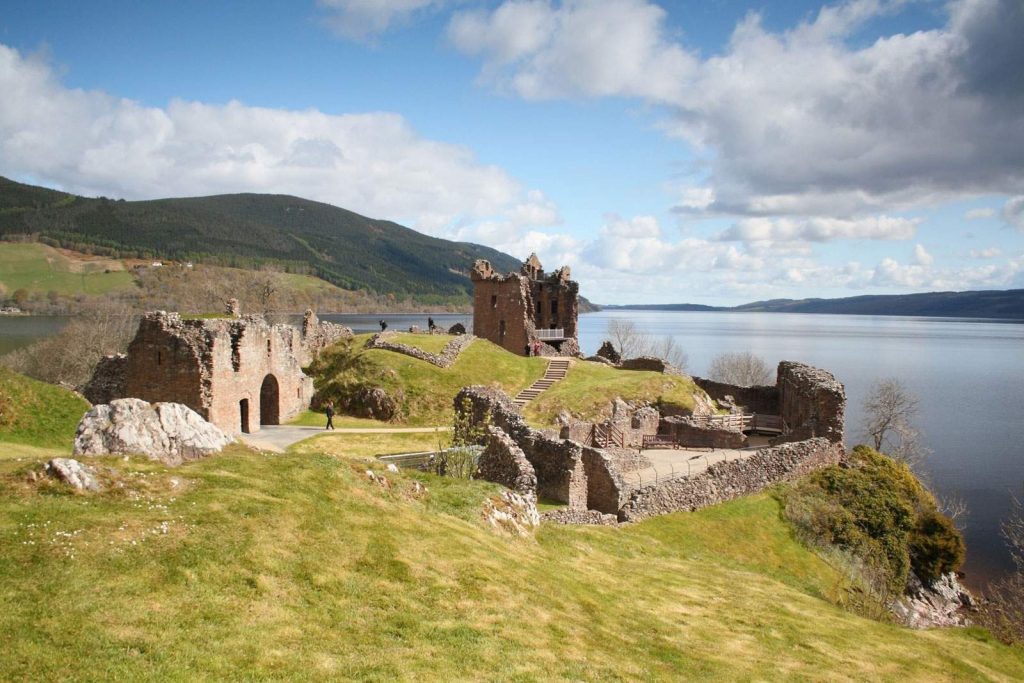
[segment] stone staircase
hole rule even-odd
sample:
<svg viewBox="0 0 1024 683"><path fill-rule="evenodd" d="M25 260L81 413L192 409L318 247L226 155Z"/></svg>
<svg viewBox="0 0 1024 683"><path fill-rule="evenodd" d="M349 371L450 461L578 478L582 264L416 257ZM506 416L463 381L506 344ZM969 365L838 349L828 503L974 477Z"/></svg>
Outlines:
<svg viewBox="0 0 1024 683"><path fill-rule="evenodd" d="M550 360L544 376L515 396L513 402L521 408L545 391L555 383L565 378L571 363L570 358L554 357Z"/></svg>

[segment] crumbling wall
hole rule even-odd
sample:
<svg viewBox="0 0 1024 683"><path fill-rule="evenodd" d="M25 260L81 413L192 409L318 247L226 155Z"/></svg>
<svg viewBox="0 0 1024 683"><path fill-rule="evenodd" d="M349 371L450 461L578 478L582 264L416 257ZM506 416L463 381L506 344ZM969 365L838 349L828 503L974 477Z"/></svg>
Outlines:
<svg viewBox="0 0 1024 683"><path fill-rule="evenodd" d="M783 361L779 363L777 384L779 393L780 414L783 421L783 438L788 441L798 441L815 437L823 437L835 443L842 442L843 436L846 400L844 387L830 372L801 363L789 361Z"/></svg>
<svg viewBox="0 0 1024 683"><path fill-rule="evenodd" d="M302 362L307 346L300 330L290 325L270 325L260 316L198 320L184 320L179 314L159 311L145 314L128 349L125 374L124 395L149 401L182 403L230 434L258 430L260 425L284 422L308 406L313 393L312 380L302 372ZM322 328L321 340L327 340L336 330Z"/></svg>
<svg viewBox="0 0 1024 683"><path fill-rule="evenodd" d="M602 450L590 447L582 447L582 458L586 479L586 509L599 511L608 514L617 514L619 510L626 502L629 490L621 475L614 457Z"/></svg>
<svg viewBox="0 0 1024 683"><path fill-rule="evenodd" d="M304 314L301 330L302 342L302 353L299 361L305 366L325 349L343 339L350 339L354 336L351 328L334 323L319 320L313 310L307 309Z"/></svg>
<svg viewBox="0 0 1024 683"><path fill-rule="evenodd" d="M82 393L88 401L94 405L107 404L113 400L125 397L125 388L127 368L127 356L122 354L104 356L100 359L89 381L83 388Z"/></svg>
<svg viewBox="0 0 1024 683"><path fill-rule="evenodd" d="M744 387L719 382L695 376L693 380L696 385L702 389L714 400L725 402L727 396L733 396L733 403L743 408L744 412L771 415L779 415L779 390L777 386L771 385Z"/></svg>
<svg viewBox="0 0 1024 683"><path fill-rule="evenodd" d="M523 452L507 433L492 425L487 427L487 442L478 462L477 478L500 484L536 502L537 480L534 468L526 458Z"/></svg>
<svg viewBox="0 0 1024 683"><path fill-rule="evenodd" d="M680 447L736 449L745 447L747 443L747 437L739 430L711 426L702 421L698 421L688 417L671 416L661 419L659 434L673 437Z"/></svg>
<svg viewBox="0 0 1024 683"><path fill-rule="evenodd" d="M461 353L476 337L472 335L463 335L457 336L446 344L440 354L430 353L419 348L393 341L395 333L389 332L380 332L370 337L366 343L366 348L387 350L409 356L432 364L442 368L448 368L455 363Z"/></svg>
<svg viewBox="0 0 1024 683"><path fill-rule="evenodd" d="M681 477L634 490L618 515L621 521L634 521L679 511L692 511L761 491L779 482L794 480L824 466L841 463L845 457L843 446L822 437L760 449L753 455L745 459L714 463L702 473L689 477Z"/></svg>
<svg viewBox="0 0 1024 683"><path fill-rule="evenodd" d="M583 461L583 447L577 443L551 437L531 428L526 424L514 403L504 392L490 387L475 386L462 389L454 400L455 411L461 415L459 422L479 426L489 424L505 432L520 449L534 469L536 475L538 496L566 503L573 508L586 509L588 496L588 482ZM487 445L485 440L481 438L481 445Z"/></svg>

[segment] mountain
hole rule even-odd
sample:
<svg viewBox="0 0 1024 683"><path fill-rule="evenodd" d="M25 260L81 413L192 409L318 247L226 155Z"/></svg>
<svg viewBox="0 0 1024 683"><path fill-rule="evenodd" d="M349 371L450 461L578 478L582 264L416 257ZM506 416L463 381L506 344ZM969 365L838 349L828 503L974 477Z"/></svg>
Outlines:
<svg viewBox="0 0 1024 683"><path fill-rule="evenodd" d="M799 300L779 299L754 302L733 307L716 307L688 304L602 306L602 309L696 311L765 312L877 315L976 318L1024 319L1024 289L955 292L939 292L898 295L869 295L831 299L812 298Z"/></svg>
<svg viewBox="0 0 1024 683"><path fill-rule="evenodd" d="M421 300L465 299L472 289L468 274L476 258L487 258L498 271L518 270L520 260L485 246L430 237L389 221L372 219L326 204L284 195L244 194L138 201L87 198L0 178L0 239L31 233L56 246L126 258L131 257L202 261L221 265L244 266L274 263L290 271L314 275L343 288L414 297Z"/></svg>

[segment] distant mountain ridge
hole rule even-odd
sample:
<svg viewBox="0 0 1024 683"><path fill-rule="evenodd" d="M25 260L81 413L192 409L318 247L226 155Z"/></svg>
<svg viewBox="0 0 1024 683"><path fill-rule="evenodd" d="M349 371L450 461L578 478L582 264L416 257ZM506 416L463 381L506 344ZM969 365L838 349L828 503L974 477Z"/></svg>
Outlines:
<svg viewBox="0 0 1024 683"><path fill-rule="evenodd" d="M473 289L468 274L476 258L488 259L498 271L518 270L521 260L485 246L430 237L390 221L372 219L334 206L286 195L238 194L140 201L87 198L0 178L0 239L29 233L57 245L81 251L92 250L114 256L204 261L224 265L248 267L270 262L291 271L314 275L343 288L412 297L425 302L467 301Z"/></svg>
<svg viewBox="0 0 1024 683"><path fill-rule="evenodd" d="M1024 319L1024 289L951 292L936 292L899 295L868 295L830 299L815 298L798 300L790 299L778 299L754 302L733 307L718 307L693 304L627 305L609 305L600 307L607 310L725 311L730 312L768 312L868 315L1012 319Z"/></svg>

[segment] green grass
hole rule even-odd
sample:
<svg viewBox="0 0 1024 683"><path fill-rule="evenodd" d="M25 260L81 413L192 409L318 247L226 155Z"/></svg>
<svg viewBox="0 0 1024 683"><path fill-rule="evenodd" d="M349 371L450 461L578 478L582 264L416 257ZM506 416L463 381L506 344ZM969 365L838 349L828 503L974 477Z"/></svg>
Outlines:
<svg viewBox="0 0 1024 683"><path fill-rule="evenodd" d="M366 480L366 463L313 454L264 455L233 446L224 454L170 469L142 459L103 461L108 492L92 495L71 494L57 484L28 482L25 462L0 461L0 626L4 647L1 680L341 680L845 680L939 681L1022 679L1024 656L976 630L913 631L851 615L830 602L844 587L840 575L794 540L773 498L759 495L691 514L681 513L619 528L544 527L531 539L508 538L486 528L479 507L497 486L410 473L388 474L389 489ZM414 482L426 483L426 496L415 493Z"/></svg>
<svg viewBox="0 0 1024 683"><path fill-rule="evenodd" d="M289 448L292 452L310 454L320 453L340 457L372 457L380 455L436 450L449 445L451 440L449 433L443 431L435 433L350 434L334 434L328 433L299 443Z"/></svg>
<svg viewBox="0 0 1024 683"><path fill-rule="evenodd" d="M653 372L620 370L603 364L585 361L574 361L565 379L555 384L527 406L524 412L529 422L540 425L552 425L560 412L566 410L580 418L594 420L602 416L607 417L608 406L617 397L630 401L658 401L691 411L694 405L693 393L699 390L690 379Z"/></svg>
<svg viewBox="0 0 1024 683"><path fill-rule="evenodd" d="M0 365L0 441L46 448L68 448L74 436L78 422L89 406L88 402L70 391L31 379Z"/></svg>
<svg viewBox="0 0 1024 683"><path fill-rule="evenodd" d="M450 368L444 369L406 355L384 350L369 350L364 353L367 360L385 373L380 384L394 396L399 388L404 394L405 423L410 425L438 426L451 424L454 397L461 388L470 385L495 385L513 395L544 375L548 362L541 358L529 358L513 354L483 339L478 339L463 350L458 359ZM355 342L359 343L370 335L359 335Z"/></svg>
<svg viewBox="0 0 1024 683"><path fill-rule="evenodd" d="M134 276L124 269L122 262L104 259L95 261L71 259L49 246L36 243L0 243L0 284L8 296L18 289L42 293L53 291L63 295L89 294L93 295L104 294L114 291L131 289L134 285Z"/></svg>
<svg viewBox="0 0 1024 683"><path fill-rule="evenodd" d="M421 334L401 333L387 340L414 347L433 354L439 354L449 342L451 342L455 337L451 335L431 334Z"/></svg>

